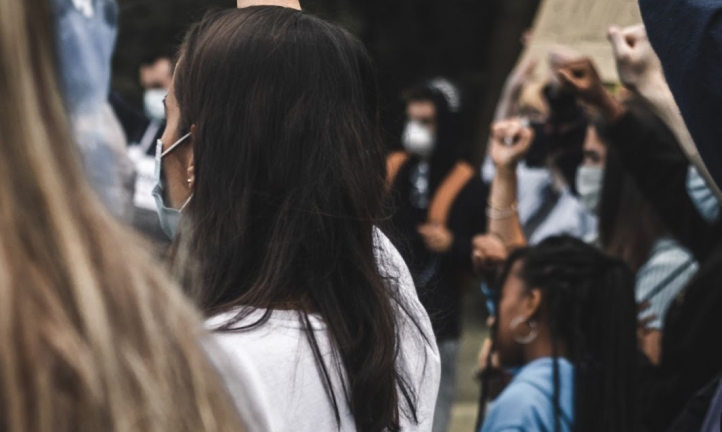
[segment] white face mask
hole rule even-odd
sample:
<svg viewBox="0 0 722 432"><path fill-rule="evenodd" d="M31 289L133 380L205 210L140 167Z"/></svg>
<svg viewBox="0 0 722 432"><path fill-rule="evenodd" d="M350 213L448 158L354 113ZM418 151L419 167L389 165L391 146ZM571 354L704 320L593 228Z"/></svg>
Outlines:
<svg viewBox="0 0 722 432"><path fill-rule="evenodd" d="M169 91L162 89L151 89L144 92L144 107L146 115L152 120L159 122L165 121L164 99Z"/></svg>
<svg viewBox="0 0 722 432"><path fill-rule="evenodd" d="M432 154L435 148L436 139L430 128L416 121L410 121L407 125L404 133L402 142L404 149L412 155L417 156L423 159L428 159Z"/></svg>
<svg viewBox="0 0 722 432"><path fill-rule="evenodd" d="M582 166L577 170L576 183L576 187L582 202L588 210L594 214L598 214L604 178L604 168L597 166Z"/></svg>

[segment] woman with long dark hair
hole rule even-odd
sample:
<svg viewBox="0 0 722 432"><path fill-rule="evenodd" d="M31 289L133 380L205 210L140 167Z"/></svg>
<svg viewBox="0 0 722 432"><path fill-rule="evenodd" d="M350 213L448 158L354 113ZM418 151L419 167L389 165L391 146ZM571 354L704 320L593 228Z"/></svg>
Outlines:
<svg viewBox="0 0 722 432"><path fill-rule="evenodd" d="M514 431L601 431L630 432L635 430L635 391L637 346L636 329L637 325L632 273L622 261L606 256L595 248L571 237L552 237L531 248L519 249L511 255L502 274L498 299L498 314L493 332L495 349L503 366L521 368L504 392L495 400L482 428L481 432Z"/></svg>
<svg viewBox="0 0 722 432"><path fill-rule="evenodd" d="M438 353L428 318L416 296L410 275L398 253L374 226L384 218L385 172L383 148L379 135L376 75L364 47L340 28L296 10L265 6L211 13L189 31L181 48L172 88L166 101L168 126L158 148L161 185L155 190L163 222L171 232L177 231L173 266L219 332L221 343L250 356L273 403L283 415L274 429L299 431L352 430L367 431L430 430L439 377Z"/></svg>
<svg viewBox="0 0 722 432"><path fill-rule="evenodd" d="M599 216L599 244L605 252L622 260L632 269L636 277L635 291L637 302L645 306L640 314L640 321L645 322L645 329L640 340L641 348L653 364L658 364L661 357L661 343L664 319L670 306L697 271L699 266L692 253L680 245L672 236L654 207L646 198L630 173L623 168L617 149L610 141L605 122L598 118L589 129L585 145L585 160L578 172L577 187L582 200L589 210ZM632 103L635 112L648 128L674 141L672 133L661 121L637 103Z"/></svg>

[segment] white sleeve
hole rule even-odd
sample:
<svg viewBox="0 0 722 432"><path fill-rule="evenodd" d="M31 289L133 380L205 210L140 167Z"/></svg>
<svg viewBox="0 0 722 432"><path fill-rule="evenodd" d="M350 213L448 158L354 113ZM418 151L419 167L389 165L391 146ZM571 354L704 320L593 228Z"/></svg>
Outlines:
<svg viewBox="0 0 722 432"><path fill-rule="evenodd" d="M441 370L440 359L436 340L428 314L419 300L415 285L408 268L400 254L390 241L380 230L375 229L376 256L382 276L397 281L399 300L404 302L404 307L398 306L400 345L400 357L408 376L409 384L413 385L417 398L417 424L413 424L406 416L402 416L402 430L423 432L431 431L439 386Z"/></svg>

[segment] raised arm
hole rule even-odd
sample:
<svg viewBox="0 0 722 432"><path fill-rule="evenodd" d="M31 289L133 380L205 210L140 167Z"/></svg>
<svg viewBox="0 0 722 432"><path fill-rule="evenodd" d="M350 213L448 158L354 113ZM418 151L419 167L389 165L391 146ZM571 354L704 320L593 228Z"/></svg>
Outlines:
<svg viewBox="0 0 722 432"><path fill-rule="evenodd" d="M300 0L237 0L237 4L238 8L241 8L253 6L279 6L301 10Z"/></svg>
<svg viewBox="0 0 722 432"><path fill-rule="evenodd" d="M646 30L642 24L624 29L613 27L609 29L609 37L615 56L620 77L624 85L634 92L647 102L651 110L672 130L688 160L694 165L707 184L718 198L722 200L722 193L715 182L702 159L682 116L664 75L660 61L648 40Z"/></svg>
<svg viewBox="0 0 722 432"><path fill-rule="evenodd" d="M610 125L608 132L611 144L617 147L626 169L635 179L647 198L655 207L669 229L681 243L692 250L699 261L704 261L722 237L722 225L709 226L702 218L692 202L687 192L686 183L689 162L680 149L678 143L665 140L637 118L634 114L625 110L602 86L592 62L588 58L560 68L559 74L570 86L576 90L585 102L596 107L607 120Z"/></svg>
<svg viewBox="0 0 722 432"><path fill-rule="evenodd" d="M488 232L497 236L507 247L512 248L525 245L527 241L524 235L519 219L517 208L517 165L529 149L533 139L533 131L517 119L495 123L492 130L490 154L496 166L496 172L492 185L489 199L488 214Z"/></svg>
<svg viewBox="0 0 722 432"><path fill-rule="evenodd" d="M722 146L720 142L722 135L722 122L718 119L716 114L722 101L722 81L720 77L722 70L722 3L718 0L638 0L650 40L661 61L668 83L701 156L715 181L718 185L722 184Z"/></svg>

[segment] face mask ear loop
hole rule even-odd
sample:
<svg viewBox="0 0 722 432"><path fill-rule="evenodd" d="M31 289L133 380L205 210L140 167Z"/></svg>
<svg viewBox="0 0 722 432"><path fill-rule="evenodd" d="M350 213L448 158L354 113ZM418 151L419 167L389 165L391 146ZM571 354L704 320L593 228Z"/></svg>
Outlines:
<svg viewBox="0 0 722 432"><path fill-rule="evenodd" d="M189 137L192 136L190 132L181 138L169 148L164 152L161 154L161 158L163 158L166 156L182 143Z"/></svg>
<svg viewBox="0 0 722 432"><path fill-rule="evenodd" d="M179 210L179 212L182 212L188 205L192 199L193 198L193 194L192 193L181 207Z"/></svg>

